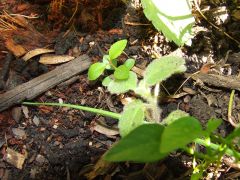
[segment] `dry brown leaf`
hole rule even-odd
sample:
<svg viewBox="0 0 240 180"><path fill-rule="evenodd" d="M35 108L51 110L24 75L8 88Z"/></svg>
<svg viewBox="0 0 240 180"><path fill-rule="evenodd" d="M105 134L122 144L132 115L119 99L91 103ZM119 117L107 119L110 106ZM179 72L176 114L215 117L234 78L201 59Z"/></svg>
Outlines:
<svg viewBox="0 0 240 180"><path fill-rule="evenodd" d="M43 64L58 64L70 61L74 59L75 59L75 57L67 55L42 55L40 58L39 62Z"/></svg>
<svg viewBox="0 0 240 180"><path fill-rule="evenodd" d="M14 39L9 39L5 41L6 48L10 51L17 57L19 57L25 54L26 52L26 50L20 45L16 44L13 40Z"/></svg>
<svg viewBox="0 0 240 180"><path fill-rule="evenodd" d="M97 122L90 128L93 130L105 135L110 136L114 136L119 134L119 131L114 129L111 129L106 126L101 125L101 124Z"/></svg>
<svg viewBox="0 0 240 180"><path fill-rule="evenodd" d="M22 169L24 162L26 158L27 157L9 148L8 147L6 152L5 159L9 164L10 164L14 166L19 169Z"/></svg>
<svg viewBox="0 0 240 180"><path fill-rule="evenodd" d="M26 61L30 59L35 56L47 53L55 52L53 51L55 50L42 48L38 48L33 50L32 50L25 54L22 59L25 61Z"/></svg>
<svg viewBox="0 0 240 180"><path fill-rule="evenodd" d="M178 99L189 94L190 93L183 92L181 93L169 96L169 98Z"/></svg>

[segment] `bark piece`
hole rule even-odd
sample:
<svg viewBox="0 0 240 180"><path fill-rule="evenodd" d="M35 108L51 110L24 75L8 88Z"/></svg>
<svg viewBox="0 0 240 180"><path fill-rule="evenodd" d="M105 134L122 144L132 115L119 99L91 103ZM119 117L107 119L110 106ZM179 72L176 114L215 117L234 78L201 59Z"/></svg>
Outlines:
<svg viewBox="0 0 240 180"><path fill-rule="evenodd" d="M240 91L240 79L236 77L232 76L225 76L213 74L209 74L200 73L193 75L186 74L185 73L186 77L192 76L190 77L195 80L199 80L203 82L216 87L220 87L230 89L234 89Z"/></svg>
<svg viewBox="0 0 240 180"><path fill-rule="evenodd" d="M91 62L90 58L86 55L83 55L67 63L57 67L52 71L42 75L27 82L18 86L11 90L6 92L7 93L0 94L0 112L8 108L13 105L20 103L24 100L31 100L39 95L44 92L64 81L65 81L89 68Z"/></svg>

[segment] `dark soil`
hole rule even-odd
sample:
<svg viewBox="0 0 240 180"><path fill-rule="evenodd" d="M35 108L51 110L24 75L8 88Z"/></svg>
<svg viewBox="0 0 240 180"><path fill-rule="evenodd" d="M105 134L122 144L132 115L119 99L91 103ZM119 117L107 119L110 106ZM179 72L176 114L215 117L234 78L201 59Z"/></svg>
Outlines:
<svg viewBox="0 0 240 180"><path fill-rule="evenodd" d="M175 152L161 162L147 164L125 163L106 165L102 173L93 169L100 158L120 137L116 135L112 136L95 131L96 124L100 122L112 129L117 128L117 123L114 119L102 117L95 114L67 108L41 106L37 107L27 107L19 105L0 113L0 146L1 150L0 161L0 179L85 179L90 176L89 173L93 173L97 179L190 179L192 158L181 152ZM75 24L76 30L67 31L63 25L54 18L45 25L49 31L57 27L57 31L54 36L45 29L40 32L52 39L51 45L59 55L66 54L77 56L84 54L88 54L94 62L100 61L103 55L115 41L125 38L129 40L128 46L125 51L127 55L122 55L120 59L125 60L127 56L136 58L137 66L143 70L154 58L155 53L162 56L170 53L178 49L173 43L169 43L161 33L156 32L152 26L144 26L124 25L123 21L143 23L148 23L142 12L126 7L122 4L118 6L114 3L104 8L102 24L93 20L86 22L79 11ZM177 94L185 92L181 89L188 89L192 92L178 98L169 98L164 88L159 106L163 108L163 117L177 109L183 110L195 117L205 126L208 120L212 118L219 118L225 121L217 131L224 137L232 131L233 127L228 121L227 111L231 89L216 88L209 85L201 85L189 79L183 86ZM216 64L226 57L227 52L231 50L227 66L209 70L214 70L218 73L236 75L239 70L239 61L234 60L238 51L237 44L212 27L203 20L196 25L208 29L198 34L193 40L192 47L182 47L188 68L187 73L193 73L201 69L203 65L209 63ZM45 102L55 102L62 101L66 103L79 104L117 112L121 112L123 107L123 96L111 95L99 82L89 82L85 72L72 81L55 87L41 95L32 101ZM55 65L48 66L38 63L39 56L27 62L15 57L11 62L7 79L3 73L0 83L1 92L5 92L18 85L53 69ZM27 156L22 169L17 168L6 162L5 157L7 147ZM164 83L165 88L173 95L185 79L182 75L177 75ZM236 38L240 31L237 21L232 20L221 26L232 33ZM232 114L236 122L240 116L239 93L235 94ZM35 11L47 10L43 8L50 1L35 0L37 4L31 4L32 10L43 7ZM225 179L229 173L235 171L223 164L222 169L221 178ZM9 61L4 61L5 54L0 61L2 72L7 70ZM86 5L89 14L95 18L94 9ZM25 135L20 135L13 132L13 128L23 131ZM60 22L66 22L70 15L66 14ZM45 16L36 21L46 21ZM132 97L131 92L125 96ZM3 46L0 50L6 50ZM214 4L210 4L213 9ZM37 22L32 20L33 24Z"/></svg>

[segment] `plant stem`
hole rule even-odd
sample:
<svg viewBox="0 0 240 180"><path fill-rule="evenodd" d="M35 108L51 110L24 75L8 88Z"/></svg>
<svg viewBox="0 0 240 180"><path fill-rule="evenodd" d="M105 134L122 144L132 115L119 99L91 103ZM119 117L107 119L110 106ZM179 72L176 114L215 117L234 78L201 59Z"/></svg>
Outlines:
<svg viewBox="0 0 240 180"><path fill-rule="evenodd" d="M195 139L195 140L194 142L198 144L202 145L206 147L210 147L212 149L216 150L220 149L220 145L215 144L213 143L209 143L202 139ZM236 151L229 148L228 147L225 151L226 154L230 156L237 157L239 160L240 156L240 153Z"/></svg>
<svg viewBox="0 0 240 180"><path fill-rule="evenodd" d="M114 113L109 111L104 111L106 110L99 109L83 106L70 104L60 103L47 103L31 102L24 102L21 104L26 105L32 105L36 106L41 105L54 106L67 107L76 109L81 110L82 110L98 114L109 117L116 119L118 119L122 116L118 113Z"/></svg>

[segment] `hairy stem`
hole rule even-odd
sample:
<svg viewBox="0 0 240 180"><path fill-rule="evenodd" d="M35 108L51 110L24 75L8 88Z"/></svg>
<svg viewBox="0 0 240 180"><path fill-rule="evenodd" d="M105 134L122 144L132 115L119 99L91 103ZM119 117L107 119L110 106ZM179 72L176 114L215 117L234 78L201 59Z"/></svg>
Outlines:
<svg viewBox="0 0 240 180"><path fill-rule="evenodd" d="M94 113L99 114L103 116L110 117L116 119L118 119L122 116L118 113L114 113L109 111L107 111L100 109L93 108L79 105L68 104L62 103L47 103L31 102L24 102L21 104L26 105L31 105L36 106L43 105L50 106L54 106L67 107L75 109L82 110Z"/></svg>

